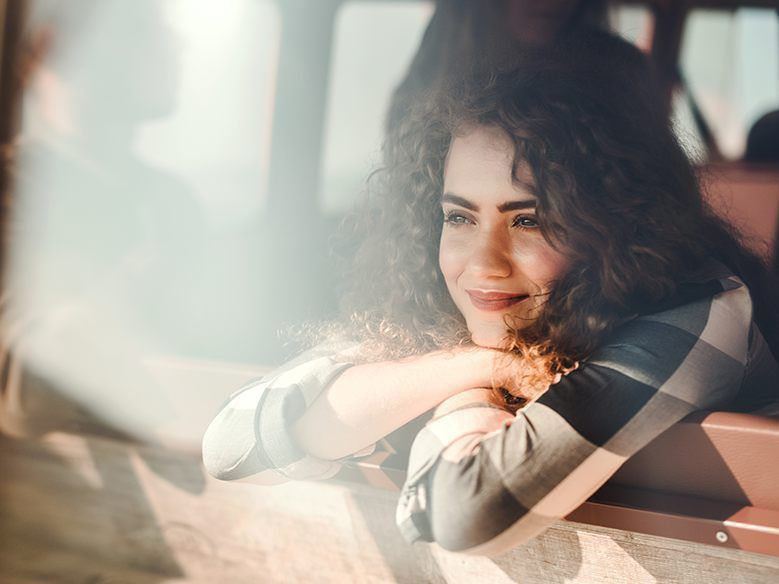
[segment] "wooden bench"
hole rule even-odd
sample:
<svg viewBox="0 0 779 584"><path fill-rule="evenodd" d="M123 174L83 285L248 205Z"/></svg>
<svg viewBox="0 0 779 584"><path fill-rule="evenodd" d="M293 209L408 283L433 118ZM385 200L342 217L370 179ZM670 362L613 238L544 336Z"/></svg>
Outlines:
<svg viewBox="0 0 779 584"><path fill-rule="evenodd" d="M3 471L0 477L0 573L2 582L27 583L46 581L83 582L441 582L455 583L558 582L594 583L709 582L768 583L779 579L779 549L755 547L775 544L779 535L778 509L763 509L777 497L774 483L760 482L774 471L778 420L769 416L755 417L739 430L744 414L700 413L675 426L625 465L609 483L576 511L532 541L498 558L461 556L428 544L407 545L394 525L395 491L353 482L299 482L270 487L218 481L206 475L198 451L203 419L193 424L189 447L180 432L171 446L143 444L96 425L82 431L49 431L38 437L0 436ZM148 364L166 384L187 387L191 396L211 395L204 410L217 407L242 382L260 372L244 367L160 359ZM679 447L680 441L685 448L711 447L696 467L679 468L674 461L652 456L651 448ZM708 481L719 471L735 473L728 492L716 492ZM681 490L698 472L700 496L685 496ZM656 483L640 485L642 471ZM739 473L751 473L751 482L742 483ZM749 508L774 512L756 516ZM719 542L716 533L724 532L729 539ZM720 502L707 498L725 494ZM738 453L752 452L752 459Z"/></svg>

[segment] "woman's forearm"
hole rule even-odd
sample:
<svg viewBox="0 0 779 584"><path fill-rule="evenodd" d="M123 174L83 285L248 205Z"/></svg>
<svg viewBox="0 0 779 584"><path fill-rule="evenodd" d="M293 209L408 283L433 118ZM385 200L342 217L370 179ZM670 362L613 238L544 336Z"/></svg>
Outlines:
<svg viewBox="0 0 779 584"><path fill-rule="evenodd" d="M378 440L457 393L471 388L489 385L495 351L475 347L467 347L446 351L438 351L401 360L357 365L348 369L323 391L292 427L292 435L303 450L316 457L334 459L354 453Z"/></svg>

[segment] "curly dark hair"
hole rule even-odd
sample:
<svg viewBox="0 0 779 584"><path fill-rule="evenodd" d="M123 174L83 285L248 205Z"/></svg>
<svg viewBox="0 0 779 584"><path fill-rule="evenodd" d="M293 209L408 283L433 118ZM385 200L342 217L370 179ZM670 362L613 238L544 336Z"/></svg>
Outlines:
<svg viewBox="0 0 779 584"><path fill-rule="evenodd" d="M533 180L527 186L538 199L537 212L545 239L568 256L571 266L554 286L537 320L523 329L509 329L510 350L543 363L542 371L551 376L590 354L626 316L651 312L675 294L679 283L712 256L724 263L748 285L754 303L755 317L773 352L777 353L779 313L767 297L775 283L763 259L747 248L736 230L711 210L702 196L694 170L676 138L655 87L649 62L637 48L608 33L591 32L570 37L548 50L524 53L512 68L478 72L426 96L399 123L384 146L384 166L373 175L369 195L345 223L354 247L340 249L348 259L348 287L343 296L344 321L338 330L362 342L364 359L395 358L467 342L470 337L463 318L450 298L438 264L438 243L443 219L440 204L446 155L453 137L477 124L501 128L515 144L514 175L518 182L529 168Z"/></svg>

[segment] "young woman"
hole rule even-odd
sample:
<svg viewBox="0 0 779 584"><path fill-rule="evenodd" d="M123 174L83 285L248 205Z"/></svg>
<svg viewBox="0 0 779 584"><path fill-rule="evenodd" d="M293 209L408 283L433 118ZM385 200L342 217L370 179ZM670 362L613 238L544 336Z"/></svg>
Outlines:
<svg viewBox="0 0 779 584"><path fill-rule="evenodd" d="M450 550L487 554L502 552L529 539L580 505L630 457L667 428L695 410L722 408L749 411L776 400L778 314L766 295L775 290L762 263L703 202L693 172L652 92L648 66L639 52L613 36L595 34L577 35L543 54L529 55L519 67L472 78L424 100L406 116L385 149L385 166L380 183L352 225L362 242L354 257L344 322L321 330L331 341L232 395L204 435L204 462L214 477L261 482L334 476L344 459L369 453L379 439L416 420L415 435L397 511L398 528L409 541L435 541Z"/></svg>

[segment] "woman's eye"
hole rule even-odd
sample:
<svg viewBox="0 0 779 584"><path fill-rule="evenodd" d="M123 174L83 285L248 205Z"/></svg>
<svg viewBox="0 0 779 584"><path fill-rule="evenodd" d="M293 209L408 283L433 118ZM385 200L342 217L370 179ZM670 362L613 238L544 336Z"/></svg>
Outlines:
<svg viewBox="0 0 779 584"><path fill-rule="evenodd" d="M514 226L527 229L533 229L539 227L538 219L534 216L525 215L521 215L516 217L513 224Z"/></svg>
<svg viewBox="0 0 779 584"><path fill-rule="evenodd" d="M444 213L444 223L456 226L459 225L468 224L470 221L470 219L461 213L454 211L444 212Z"/></svg>

